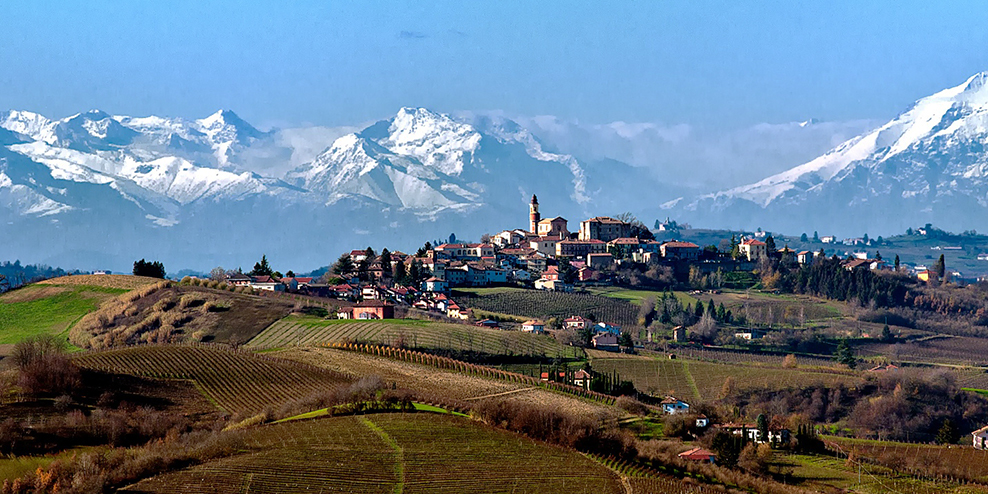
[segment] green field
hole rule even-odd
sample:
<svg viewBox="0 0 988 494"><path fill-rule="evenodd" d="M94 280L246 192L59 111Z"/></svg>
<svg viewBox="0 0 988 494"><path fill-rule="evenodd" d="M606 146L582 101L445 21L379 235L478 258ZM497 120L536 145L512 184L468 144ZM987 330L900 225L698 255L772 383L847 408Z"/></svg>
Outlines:
<svg viewBox="0 0 988 494"><path fill-rule="evenodd" d="M75 285L35 284L8 292L0 296L0 344L13 344L25 338L40 334L61 334L84 315L96 309L102 301L125 292L125 289L97 286Z"/></svg>
<svg viewBox="0 0 988 494"><path fill-rule="evenodd" d="M617 372L622 380L631 380L637 389L656 396L673 395L684 400L712 401L719 398L727 377L734 378L736 390L767 388L794 388L818 384L855 383L862 381L858 377L844 374L807 370L737 364L728 364L698 361L681 358L673 360L664 358L624 357L616 354L613 358L591 358L591 364L595 371L608 373Z"/></svg>
<svg viewBox="0 0 988 494"><path fill-rule="evenodd" d="M354 492L359 493L444 493L529 492L622 493L620 480L612 471L578 453L550 446L510 433L499 431L466 419L436 414L377 414L358 417L339 417L265 426L248 433L246 440L249 449L241 454L146 480L121 491L187 494L208 493Z"/></svg>
<svg viewBox="0 0 988 494"><path fill-rule="evenodd" d="M639 306L645 299L652 297L660 301L665 292L650 290L639 290L614 287L602 287L600 288L589 288L587 291L592 294L627 301ZM679 301L684 307L688 305L696 305L697 299L685 292L671 292Z"/></svg>
<svg viewBox="0 0 988 494"><path fill-rule="evenodd" d="M249 346L257 348L272 348L298 345L308 345L339 342L359 342L376 343L399 347L435 349L511 355L522 355L573 358L583 357L580 349L560 344L550 336L483 328L462 324L455 324L409 319L378 320L374 321L346 320L328 320L308 315L291 315L270 326L250 341Z"/></svg>

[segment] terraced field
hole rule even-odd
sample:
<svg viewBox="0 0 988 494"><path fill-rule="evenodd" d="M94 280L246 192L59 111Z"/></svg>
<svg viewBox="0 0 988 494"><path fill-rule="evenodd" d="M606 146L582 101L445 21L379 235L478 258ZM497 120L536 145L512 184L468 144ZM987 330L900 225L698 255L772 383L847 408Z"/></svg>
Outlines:
<svg viewBox="0 0 988 494"><path fill-rule="evenodd" d="M349 320L327 320L311 316L291 315L275 323L249 341L248 345L255 348L280 348L289 346L318 344L336 342L365 342L412 348L425 348L511 355L529 355L570 358L583 356L580 349L560 344L550 336L482 328L461 324L453 324L407 319L367 321Z"/></svg>
<svg viewBox="0 0 988 494"><path fill-rule="evenodd" d="M514 492L621 493L623 489L617 476L605 467L577 453L546 445L514 434L495 430L468 420L434 414L383 414L360 417L341 417L261 427L247 437L250 452L146 480L121 491L130 492L189 494L214 493L352 492L357 493L459 493Z"/></svg>
<svg viewBox="0 0 988 494"><path fill-rule="evenodd" d="M622 379L632 381L637 389L659 396L669 394L684 399L694 399L709 401L718 399L728 377L733 378L737 390L771 387L776 388L803 387L820 383L829 384L844 383L849 384L860 382L861 378L848 374L758 366L733 365L684 359L654 359L634 356L630 358L614 354L609 358L593 358L591 362L595 371L608 373L617 372Z"/></svg>
<svg viewBox="0 0 988 494"><path fill-rule="evenodd" d="M186 379L194 381L199 389L212 401L227 412L249 415L257 413L269 406L278 406L321 389L335 386L352 381L348 375L293 361L263 357L251 353L206 346L145 346L89 353L78 356L73 360L82 367L106 372L164 379Z"/></svg>

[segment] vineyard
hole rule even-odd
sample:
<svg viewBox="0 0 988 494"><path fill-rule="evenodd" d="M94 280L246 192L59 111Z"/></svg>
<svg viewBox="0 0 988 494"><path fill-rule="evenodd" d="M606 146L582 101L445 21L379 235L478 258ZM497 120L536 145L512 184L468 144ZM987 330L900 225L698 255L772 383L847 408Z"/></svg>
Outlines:
<svg viewBox="0 0 988 494"><path fill-rule="evenodd" d="M539 443L514 434L494 430L476 423L452 417L429 414L383 414L360 417L340 417L260 427L246 437L251 452L148 479L122 491L187 494L212 493L352 492L357 493L445 493L526 492L621 493L621 482L608 469L577 453Z"/></svg>
<svg viewBox="0 0 988 494"><path fill-rule="evenodd" d="M988 484L988 451L974 449L973 447L945 446L843 438L837 437L826 437L825 442L829 448L845 456L848 453L867 462L925 478L937 480L966 481L976 481Z"/></svg>
<svg viewBox="0 0 988 494"><path fill-rule="evenodd" d="M583 357L580 349L560 344L551 336L490 329L466 325L402 319L369 321L349 320L327 320L310 316L291 315L273 324L250 341L249 346L256 348L277 348L289 346L347 342L359 342L383 344L398 347L460 351L509 355L540 356L571 358Z"/></svg>
<svg viewBox="0 0 988 494"><path fill-rule="evenodd" d="M750 352L741 350L715 349L702 347L682 346L672 351L680 357L686 357L690 359L722 363L754 365L782 366L785 356ZM831 367L835 366L833 359L821 357L803 356L796 356L797 365L803 367Z"/></svg>
<svg viewBox="0 0 988 494"><path fill-rule="evenodd" d="M276 407L310 393L351 381L346 375L293 361L269 358L246 352L208 346L143 346L78 355L74 360L81 367L105 372L163 379L191 379L206 396L225 411L245 415L255 414L270 406Z"/></svg>
<svg viewBox="0 0 988 494"><path fill-rule="evenodd" d="M454 299L461 305L489 312L542 318L557 317L565 318L573 315L588 316L592 315L598 320L624 326L635 326L637 322L639 307L627 301L599 295L519 289L505 289L486 293L476 294L468 292L454 292Z"/></svg>
<svg viewBox="0 0 988 494"><path fill-rule="evenodd" d="M883 355L894 361L904 361L957 364L961 365L984 366L988 365L988 340L983 338L940 335L919 340L893 344L873 343L861 345L862 352L868 355Z"/></svg>
<svg viewBox="0 0 988 494"><path fill-rule="evenodd" d="M622 380L631 380L637 389L656 396L670 394L684 400L695 399L707 401L718 399L728 378L733 378L736 390L766 388L794 388L822 384L832 385L838 383L853 384L861 381L860 377L834 372L816 372L808 370L776 368L747 365L727 364L679 359L624 358L617 356L613 358L593 358L591 362L595 371L607 373L617 372Z"/></svg>

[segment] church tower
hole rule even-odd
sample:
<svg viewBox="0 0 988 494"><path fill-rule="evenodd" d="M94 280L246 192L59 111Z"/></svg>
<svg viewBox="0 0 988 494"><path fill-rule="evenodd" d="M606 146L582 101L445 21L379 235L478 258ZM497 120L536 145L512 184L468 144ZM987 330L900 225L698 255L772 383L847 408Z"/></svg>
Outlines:
<svg viewBox="0 0 988 494"><path fill-rule="evenodd" d="M539 206L538 202L537 197L533 194L530 206L530 232L537 235L538 224L541 218L539 211Z"/></svg>

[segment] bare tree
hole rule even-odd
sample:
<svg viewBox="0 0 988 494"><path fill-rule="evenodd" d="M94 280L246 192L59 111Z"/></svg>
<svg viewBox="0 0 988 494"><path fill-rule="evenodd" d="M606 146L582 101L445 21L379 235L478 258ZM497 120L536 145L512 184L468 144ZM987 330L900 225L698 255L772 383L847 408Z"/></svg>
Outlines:
<svg viewBox="0 0 988 494"><path fill-rule="evenodd" d="M212 269L208 277L213 281L222 282L228 279L227 271L223 268L218 266L218 267Z"/></svg>

